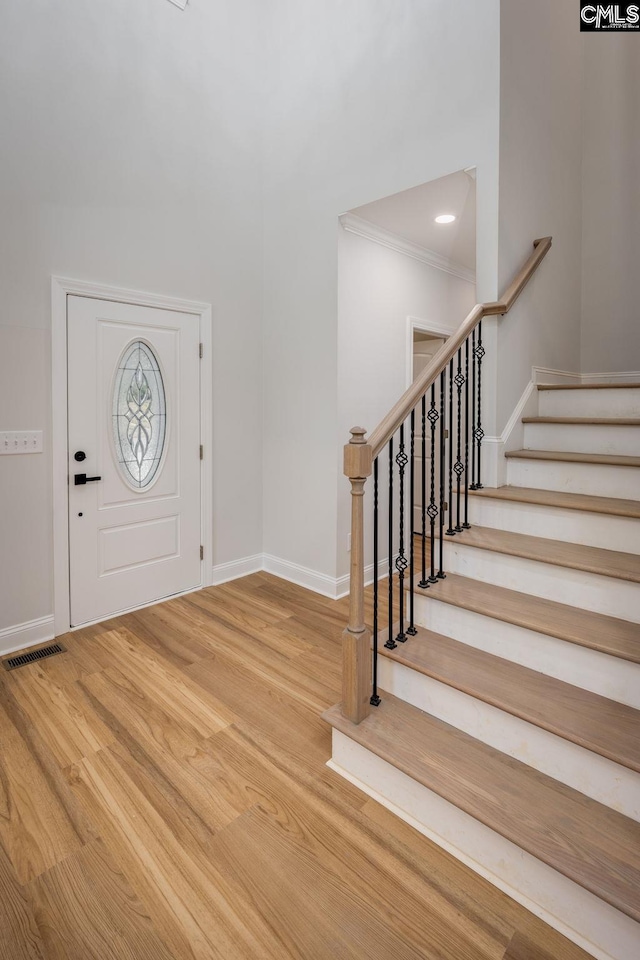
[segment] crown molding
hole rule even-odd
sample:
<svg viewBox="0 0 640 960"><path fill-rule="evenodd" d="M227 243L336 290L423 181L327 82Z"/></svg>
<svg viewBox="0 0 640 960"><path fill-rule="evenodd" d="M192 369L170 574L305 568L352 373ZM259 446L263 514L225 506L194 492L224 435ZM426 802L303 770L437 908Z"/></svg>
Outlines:
<svg viewBox="0 0 640 960"><path fill-rule="evenodd" d="M427 264L442 271L471 283L475 284L476 280L475 272L441 255L434 251L398 236L354 214L346 213L339 217L340 223L345 230Z"/></svg>
<svg viewBox="0 0 640 960"><path fill-rule="evenodd" d="M170 0L168 1L175 5L183 11L186 7L189 0Z"/></svg>

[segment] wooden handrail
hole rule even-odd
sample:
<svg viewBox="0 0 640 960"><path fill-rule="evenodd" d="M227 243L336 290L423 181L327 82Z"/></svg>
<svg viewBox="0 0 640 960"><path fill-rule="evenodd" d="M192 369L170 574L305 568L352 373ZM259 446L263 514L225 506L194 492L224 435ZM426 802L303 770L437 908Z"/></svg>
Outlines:
<svg viewBox="0 0 640 960"><path fill-rule="evenodd" d="M433 357L417 380L412 384L371 434L368 441L372 449L373 459L377 456L437 378L479 322L484 316L508 313L551 246L552 238L548 237L534 241L534 251L505 292L501 301L475 305L462 324L446 341Z"/></svg>

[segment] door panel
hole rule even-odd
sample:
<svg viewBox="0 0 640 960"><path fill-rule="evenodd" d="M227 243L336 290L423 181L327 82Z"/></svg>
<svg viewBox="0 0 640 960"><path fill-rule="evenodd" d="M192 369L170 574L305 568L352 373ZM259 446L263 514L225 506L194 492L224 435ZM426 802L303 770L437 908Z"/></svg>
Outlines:
<svg viewBox="0 0 640 960"><path fill-rule="evenodd" d="M201 581L200 548L200 520L199 325L196 317L171 311L72 296L68 297L68 359L70 562L71 621L74 626L111 615L198 586ZM77 474L87 476L87 483L75 484ZM82 451L86 459L74 459Z"/></svg>

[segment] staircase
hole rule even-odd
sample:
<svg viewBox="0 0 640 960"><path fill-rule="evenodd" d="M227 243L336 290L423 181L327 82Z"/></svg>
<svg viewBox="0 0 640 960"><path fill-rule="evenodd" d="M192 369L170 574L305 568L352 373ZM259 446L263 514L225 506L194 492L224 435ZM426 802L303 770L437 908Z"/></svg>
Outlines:
<svg viewBox="0 0 640 960"><path fill-rule="evenodd" d="M524 449L507 453L507 486L469 491L469 530L443 540L445 579L421 589L419 574L404 585L413 596L415 635L387 650L388 630L379 631L377 679L381 702L360 724L346 718L339 704L324 715L333 728L332 767L599 959L636 960L640 954L640 472L640 384L538 387L539 416L524 419Z"/></svg>

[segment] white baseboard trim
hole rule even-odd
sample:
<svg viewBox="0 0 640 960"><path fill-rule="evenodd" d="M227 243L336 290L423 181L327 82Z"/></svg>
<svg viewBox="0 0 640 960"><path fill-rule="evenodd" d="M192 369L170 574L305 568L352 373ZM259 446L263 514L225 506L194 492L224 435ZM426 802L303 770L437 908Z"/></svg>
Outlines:
<svg viewBox="0 0 640 960"><path fill-rule="evenodd" d="M236 576L243 576L250 572L260 569L280 578L299 585L319 594L335 600L341 599L349 593L349 574L335 578L287 560L270 555L264 554L262 558L262 566L245 572L238 572ZM384 558L378 561L378 579L384 579L388 574L388 558ZM365 586L373 583L374 564L368 564L365 568Z"/></svg>
<svg viewBox="0 0 640 960"><path fill-rule="evenodd" d="M600 373L588 373L582 374L581 381L586 384L608 382L611 383L636 383L640 382L640 371L626 371L628 372Z"/></svg>
<svg viewBox="0 0 640 960"><path fill-rule="evenodd" d="M332 599L337 599L338 581L334 578L290 561L270 555L264 554L262 567L264 571L291 582L307 588L315 592Z"/></svg>
<svg viewBox="0 0 640 960"><path fill-rule="evenodd" d="M0 655L4 655L51 640L55 637L54 619L51 615L24 623L8 627L0 630Z"/></svg>
<svg viewBox="0 0 640 960"><path fill-rule="evenodd" d="M264 569L263 564L263 554L257 554L255 555L224 563L214 565L212 571L211 585L220 585L238 578L246 576Z"/></svg>
<svg viewBox="0 0 640 960"><path fill-rule="evenodd" d="M582 373L572 372L534 366L532 370L532 378L535 384L564 383L582 383L586 385L596 383L640 383L640 371L627 371Z"/></svg>
<svg viewBox="0 0 640 960"><path fill-rule="evenodd" d="M532 379L535 384L566 383L578 383L582 382L582 375L579 373L559 370L555 369L532 366Z"/></svg>
<svg viewBox="0 0 640 960"><path fill-rule="evenodd" d="M536 385L532 379L525 389L512 414L504 428L500 437L501 443L506 444L513 432L520 423L526 407L530 399L534 393Z"/></svg>
<svg viewBox="0 0 640 960"><path fill-rule="evenodd" d="M336 594L335 599L340 599L349 593L350 575L346 574L336 579ZM386 579L388 576L388 569L389 563L388 558L384 558L378 561L378 580ZM365 587L373 583L374 565L372 563L365 566L364 575ZM393 557L394 563L398 556L397 554Z"/></svg>
<svg viewBox="0 0 640 960"><path fill-rule="evenodd" d="M349 576L334 578L286 560L264 554L257 554L216 565L211 569L211 581L203 586L217 586L260 571L268 572L287 581L295 583L332 599L338 599L347 594L349 586ZM54 615L50 615L28 622L0 629L0 657L48 641L55 637ZM388 561L384 560L379 562L379 577L384 576L388 566ZM372 582L373 564L365 568L366 583ZM155 600L136 609L154 605L164 601ZM91 624L82 624L80 629Z"/></svg>

